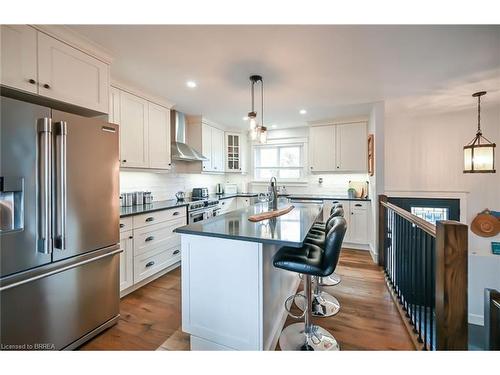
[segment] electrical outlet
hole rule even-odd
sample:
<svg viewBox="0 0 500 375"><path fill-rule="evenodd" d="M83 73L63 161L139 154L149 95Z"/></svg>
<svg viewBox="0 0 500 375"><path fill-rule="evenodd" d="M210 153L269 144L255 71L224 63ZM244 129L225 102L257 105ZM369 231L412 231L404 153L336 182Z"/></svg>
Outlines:
<svg viewBox="0 0 500 375"><path fill-rule="evenodd" d="M492 242L491 244L492 252L493 254L500 255L500 242Z"/></svg>

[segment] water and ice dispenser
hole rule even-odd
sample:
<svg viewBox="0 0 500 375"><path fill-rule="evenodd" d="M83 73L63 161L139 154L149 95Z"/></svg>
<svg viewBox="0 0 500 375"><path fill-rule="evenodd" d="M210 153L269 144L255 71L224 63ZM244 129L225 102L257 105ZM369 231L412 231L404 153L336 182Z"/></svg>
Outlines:
<svg viewBox="0 0 500 375"><path fill-rule="evenodd" d="M24 182L23 178L13 177L6 177L0 176L0 233L4 233L23 229L24 225L23 209L24 201Z"/></svg>

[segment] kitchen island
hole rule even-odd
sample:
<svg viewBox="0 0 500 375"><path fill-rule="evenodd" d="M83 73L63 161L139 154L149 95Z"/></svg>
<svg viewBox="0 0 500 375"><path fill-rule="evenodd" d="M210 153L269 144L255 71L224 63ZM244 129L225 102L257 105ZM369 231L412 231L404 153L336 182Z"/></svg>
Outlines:
<svg viewBox="0 0 500 375"><path fill-rule="evenodd" d="M297 274L274 268L272 262L275 254L281 246L301 247L309 230L322 214L322 204L294 204L294 209L287 214L276 218L255 223L248 220L251 215L269 211L267 204L261 203L176 229L181 234L182 300L182 330L191 335L191 350L274 350L287 316L284 306L285 299L296 291L300 280ZM290 205L286 200L280 200L277 208L284 208Z"/></svg>

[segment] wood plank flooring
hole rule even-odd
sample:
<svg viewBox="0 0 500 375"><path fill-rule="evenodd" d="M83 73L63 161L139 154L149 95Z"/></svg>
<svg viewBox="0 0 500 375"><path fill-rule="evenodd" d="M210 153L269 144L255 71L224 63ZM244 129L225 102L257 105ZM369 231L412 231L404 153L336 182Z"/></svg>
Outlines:
<svg viewBox="0 0 500 375"><path fill-rule="evenodd" d="M325 318L317 318L313 320L330 331L340 343L342 350L413 350L413 345L387 289L381 269L372 261L369 252L344 249L336 272L343 279L339 285L325 289L337 297L341 304L341 310L336 316ZM80 347L81 350L189 350L189 337L181 331L180 267L123 298L120 304L121 317L117 324ZM290 317L285 324L295 323Z"/></svg>

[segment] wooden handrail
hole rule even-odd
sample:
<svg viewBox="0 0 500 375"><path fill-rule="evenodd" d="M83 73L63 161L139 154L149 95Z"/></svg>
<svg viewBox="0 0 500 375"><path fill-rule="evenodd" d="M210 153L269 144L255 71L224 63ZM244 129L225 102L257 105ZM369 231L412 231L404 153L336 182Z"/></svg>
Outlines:
<svg viewBox="0 0 500 375"><path fill-rule="evenodd" d="M386 201L380 200L380 204L387 208L392 210L405 219L418 227L432 236L436 238L436 229L435 225L434 225L415 215L414 215L400 207Z"/></svg>
<svg viewBox="0 0 500 375"><path fill-rule="evenodd" d="M467 295L468 283L468 228L465 224L452 220L439 221L434 225L387 201L387 196L379 195L378 247L379 251L379 264L384 267L390 291L397 292L397 298L414 328L413 332L422 333L421 317L418 318L419 326L415 317L424 305L424 316L427 322L427 309L434 310L435 318L430 317L431 326L424 325L423 341L425 349L429 341L431 348L438 350L468 350L468 299ZM418 293L414 283L417 274L417 280L423 276L421 270L425 270L424 275L424 300L419 302ZM429 283L435 297L428 303L427 296ZM403 220L392 220L388 216L392 210ZM398 228L404 228L389 235L388 229L394 229L395 223ZM409 288L408 279L408 271L412 281ZM435 321L435 331L431 324Z"/></svg>

